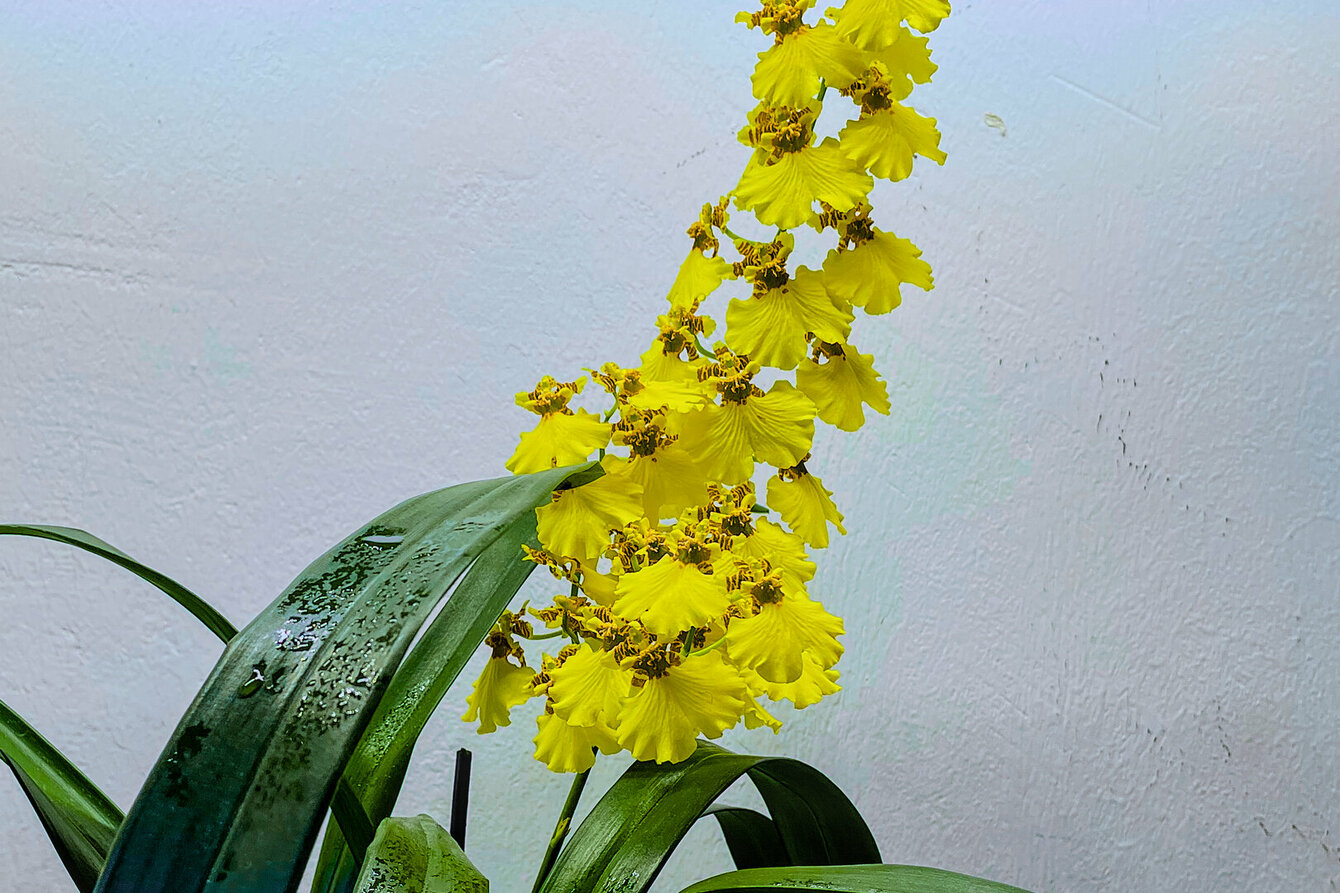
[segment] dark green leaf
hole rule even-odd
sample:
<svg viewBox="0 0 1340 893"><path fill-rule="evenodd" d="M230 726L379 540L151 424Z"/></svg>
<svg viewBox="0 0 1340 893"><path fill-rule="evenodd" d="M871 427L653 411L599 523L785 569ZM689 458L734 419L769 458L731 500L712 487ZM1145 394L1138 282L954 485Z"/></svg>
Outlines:
<svg viewBox="0 0 1340 893"><path fill-rule="evenodd" d="M595 464L461 485L410 499L356 532L304 571L291 587L234 638L173 735L130 812L97 888L103 893L162 889L267 892L295 889L334 787L413 638L457 576L516 520L547 500L551 491L570 478L600 474Z"/></svg>
<svg viewBox="0 0 1340 893"><path fill-rule="evenodd" d="M797 853L821 853L818 863L879 862L878 850L867 826L845 795L820 772L792 759L735 754L702 740L693 756L679 764L636 763L610 788L572 836L542 888L545 893L616 889L623 893L645 891L689 827L726 788L747 772L759 789L785 846L788 862L797 863Z"/></svg>
<svg viewBox="0 0 1340 893"><path fill-rule="evenodd" d="M157 571L142 564L99 538L80 529L47 525L17 524L0 524L0 535L20 535L48 539L78 547L107 559L129 570L155 586L187 609L226 644L236 633L236 628L216 610L184 586Z"/></svg>
<svg viewBox="0 0 1340 893"><path fill-rule="evenodd" d="M772 819L754 810L742 807L719 805L713 805L706 810L704 816L709 815L717 820L735 866L740 869L781 866L790 864L784 843Z"/></svg>
<svg viewBox="0 0 1340 893"><path fill-rule="evenodd" d="M10 767L35 810L66 868L79 890L85 893L93 889L122 820L122 814L115 804L60 752L6 705L0 701L0 758Z"/></svg>
<svg viewBox="0 0 1340 893"><path fill-rule="evenodd" d="M426 814L411 818L388 817L379 826L356 884L357 893L487 893L489 885L452 838L437 822Z"/></svg>
<svg viewBox="0 0 1340 893"><path fill-rule="evenodd" d="M534 513L525 513L479 557L397 671L346 768L344 778L359 797L374 823L390 815L414 746L426 722L490 628L535 566L518 558L522 543L536 548ZM312 889L316 893L348 893L356 867L339 829L331 828L324 839Z"/></svg>
<svg viewBox="0 0 1340 893"><path fill-rule="evenodd" d="M852 865L848 866L799 866L742 870L719 875L696 883L680 893L787 893L791 891L826 891L830 893L1027 893L1019 888L934 868L899 865Z"/></svg>

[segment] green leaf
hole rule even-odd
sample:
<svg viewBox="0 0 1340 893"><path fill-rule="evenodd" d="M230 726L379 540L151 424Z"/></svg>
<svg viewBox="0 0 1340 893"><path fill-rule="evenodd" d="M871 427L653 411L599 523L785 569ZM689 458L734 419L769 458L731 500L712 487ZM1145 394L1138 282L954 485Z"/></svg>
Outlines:
<svg viewBox="0 0 1340 893"><path fill-rule="evenodd" d="M21 524L0 524L0 535L20 535L48 539L78 547L107 559L129 570L155 586L188 610L225 643L237 633L236 628L216 610L190 590L165 575L144 565L97 537L81 529L47 525Z"/></svg>
<svg viewBox="0 0 1340 893"><path fill-rule="evenodd" d="M378 517L312 564L282 595L235 637L177 728L128 815L97 888L102 893L128 893L141 890L276 891L295 889L335 785L414 637L457 576L517 519L547 500L555 487L601 474L593 464L467 484L415 497Z"/></svg>
<svg viewBox="0 0 1340 893"><path fill-rule="evenodd" d="M534 567L531 562L518 560L522 543L536 548L534 512L519 517L476 561L395 674L387 691L345 769L344 778L365 806L373 824L390 815L418 736L452 683ZM323 841L312 889L315 893L347 893L351 888L356 864L338 828L330 828Z"/></svg>
<svg viewBox="0 0 1340 893"><path fill-rule="evenodd" d="M901 865L850 865L846 866L801 866L753 869L731 872L703 880L685 889L680 893L780 893L818 890L830 893L1027 893L1019 888L982 879L933 868Z"/></svg>
<svg viewBox="0 0 1340 893"><path fill-rule="evenodd" d="M754 810L742 807L719 805L713 805L706 810L704 816L709 815L717 820L734 863L738 869L742 869L781 866L790 864L783 841L772 819Z"/></svg>
<svg viewBox="0 0 1340 893"><path fill-rule="evenodd" d="M679 764L635 763L603 796L563 850L541 889L546 893L615 889L623 893L645 891L689 827L726 788L747 773L758 788L781 837L788 863L798 864L797 854L819 854L819 864L878 863L879 853L868 827L845 795L821 773L793 759L735 754L701 740L694 755Z"/></svg>
<svg viewBox="0 0 1340 893"><path fill-rule="evenodd" d="M428 815L420 815L412 818L387 818L379 826L356 884L357 893L488 893L489 884L446 831Z"/></svg>
<svg viewBox="0 0 1340 893"><path fill-rule="evenodd" d="M85 893L93 889L122 820L122 814L113 802L61 753L4 703L0 701L0 758L10 767L34 809L77 888Z"/></svg>

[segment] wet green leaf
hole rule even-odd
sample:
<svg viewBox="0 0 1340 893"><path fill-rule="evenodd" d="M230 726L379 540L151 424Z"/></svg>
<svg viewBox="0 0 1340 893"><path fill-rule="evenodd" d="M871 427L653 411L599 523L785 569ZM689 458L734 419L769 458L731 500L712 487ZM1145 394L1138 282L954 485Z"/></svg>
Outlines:
<svg viewBox="0 0 1340 893"><path fill-rule="evenodd" d="M420 815L412 818L389 817L381 823L369 848L364 865L356 881L356 893L488 893L489 884L446 831L430 816Z"/></svg>
<svg viewBox="0 0 1340 893"><path fill-rule="evenodd" d="M799 893L803 891L826 891L830 893L1027 893L1019 888L934 868L899 865L852 865L848 866L798 866L742 870L715 876L687 887L680 893Z"/></svg>

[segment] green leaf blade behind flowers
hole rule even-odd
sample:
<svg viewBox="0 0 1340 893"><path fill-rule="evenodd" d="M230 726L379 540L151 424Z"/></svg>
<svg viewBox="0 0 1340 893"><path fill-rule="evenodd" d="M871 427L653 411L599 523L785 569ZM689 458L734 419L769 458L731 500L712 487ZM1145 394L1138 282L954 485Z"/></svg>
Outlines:
<svg viewBox="0 0 1340 893"><path fill-rule="evenodd" d="M540 890L544 893L615 889L623 893L639 893L648 889L668 857L690 827L725 789L746 773L753 780L768 807L789 864L877 863L880 855L867 825L845 795L825 775L793 759L736 754L701 740L695 754L677 764L635 763L606 793L574 833Z"/></svg>
<svg viewBox="0 0 1340 893"><path fill-rule="evenodd" d="M421 815L410 818L387 818L379 826L357 880L356 893L488 893L489 884L446 831L429 815Z"/></svg>
<svg viewBox="0 0 1340 893"><path fill-rule="evenodd" d="M522 543L537 549L535 513L526 513L515 521L502 536L479 557L397 671L346 768L343 777L361 801L374 825L390 815L420 732L454 680L534 567L532 563L518 560ZM312 888L313 893L347 893L352 887L356 866L339 827L331 825L324 837Z"/></svg>
<svg viewBox="0 0 1340 893"><path fill-rule="evenodd" d="M717 820L736 868L740 869L783 866L789 864L784 844L774 822L767 816L749 808L720 805L713 805L704 812L704 816L710 815Z"/></svg>
<svg viewBox="0 0 1340 893"><path fill-rule="evenodd" d="M601 474L595 463L527 475L465 484L416 497L386 512L318 559L273 603L234 638L173 735L127 817L96 890L103 893L164 889L250 892L294 890L336 784L418 630L459 575L516 520L547 500L556 487Z"/></svg>
<svg viewBox="0 0 1340 893"><path fill-rule="evenodd" d="M84 893L93 889L123 818L119 808L70 761L7 705L0 701L0 759L10 767L34 809L77 888Z"/></svg>
<svg viewBox="0 0 1340 893"><path fill-rule="evenodd" d="M225 617L193 592L165 575L142 564L110 544L81 529L49 525L25 524L0 524L0 535L19 535L47 539L78 547L120 565L155 586L188 610L226 644L238 631Z"/></svg>
<svg viewBox="0 0 1340 893"><path fill-rule="evenodd" d="M687 887L680 893L801 893L805 891L826 891L830 893L1027 893L1019 888L983 879L932 868L901 865L844 865L840 866L799 866L742 870L715 876Z"/></svg>

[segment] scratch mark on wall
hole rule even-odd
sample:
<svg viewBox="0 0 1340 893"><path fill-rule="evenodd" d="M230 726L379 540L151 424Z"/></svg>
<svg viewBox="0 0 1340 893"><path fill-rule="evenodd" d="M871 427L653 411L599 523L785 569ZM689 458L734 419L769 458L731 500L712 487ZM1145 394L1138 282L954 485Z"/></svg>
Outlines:
<svg viewBox="0 0 1340 893"><path fill-rule="evenodd" d="M1052 73L1051 79L1079 94L1124 116L1153 130L1162 130L1162 125L1158 122L1102 96L1083 86L1062 76Z"/></svg>

